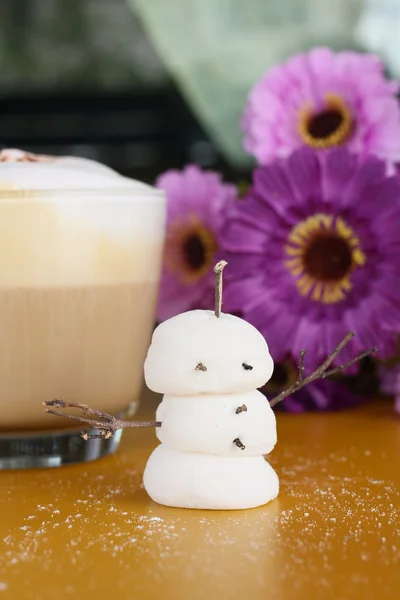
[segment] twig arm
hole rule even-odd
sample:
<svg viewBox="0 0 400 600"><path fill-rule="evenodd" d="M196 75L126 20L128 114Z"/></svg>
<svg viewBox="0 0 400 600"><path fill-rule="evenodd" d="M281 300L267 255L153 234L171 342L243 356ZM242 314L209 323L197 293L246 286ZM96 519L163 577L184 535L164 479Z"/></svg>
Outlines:
<svg viewBox="0 0 400 600"><path fill-rule="evenodd" d="M307 351L304 349L300 351L300 358L298 370L298 376L294 385L299 385L304 379L304 372L305 356Z"/></svg>
<svg viewBox="0 0 400 600"><path fill-rule="evenodd" d="M318 379L324 379L333 375L341 372L353 364L374 353L378 350L376 347L366 351L342 365L327 371L328 368L346 344L354 337L354 333L348 332L341 342L327 358L320 367L319 367L308 376L304 378L304 362L306 351L302 350L300 353L300 358L298 372L298 376L294 384L273 398L270 402L270 406L273 407L290 395L314 381Z"/></svg>
<svg viewBox="0 0 400 600"><path fill-rule="evenodd" d="M88 434L84 432L81 434L84 439L97 438L110 438L118 429L153 427L160 427L162 422L156 421L136 421L122 420L102 411L90 408L88 405L58 400L53 400L42 403L45 407L44 412L57 416L86 424L95 429L99 430L99 434ZM74 408L81 411L81 415L70 414L58 409L60 408ZM91 416L99 418L88 418Z"/></svg>
<svg viewBox="0 0 400 600"><path fill-rule="evenodd" d="M359 361L377 352L377 347L373 347L373 348L362 353L356 357L350 360L346 363L338 367L325 372L321 377L322 379L327 378L331 376L341 372L346 369L350 366Z"/></svg>
<svg viewBox="0 0 400 600"><path fill-rule="evenodd" d="M107 439L113 435L118 429L153 427L161 427L162 423L158 421L131 421L118 419L114 416L99 410L93 409L84 404L55 400L44 402L44 412L85 424L98 431L98 433L89 433L85 432L81 434L84 439L99 438ZM350 340L355 335L350 331L319 368L304 378L304 370L306 350L301 350L297 378L294 384L273 398L270 402L271 408L290 395L317 379L324 379L341 372L353 364L376 352L377 348L375 347L362 353L344 364L332 369L327 370L343 348ZM82 411L80 415L70 414L60 409L73 408Z"/></svg>

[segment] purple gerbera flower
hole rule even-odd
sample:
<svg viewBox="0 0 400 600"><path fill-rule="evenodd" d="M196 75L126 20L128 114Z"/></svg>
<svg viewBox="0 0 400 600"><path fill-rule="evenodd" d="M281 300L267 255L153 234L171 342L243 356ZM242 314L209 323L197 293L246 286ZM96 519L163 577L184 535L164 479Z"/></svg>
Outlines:
<svg viewBox="0 0 400 600"><path fill-rule="evenodd" d="M290 356L297 358L302 348L307 348L306 364L310 368L319 365L350 329L357 334L339 356L336 363L345 362L356 354L377 345L380 357L390 356L396 349L396 332L400 332L400 187L395 178L385 176L385 163L374 157L360 158L342 147L323 154L307 149L298 150L286 159L255 170L253 187L247 197L236 204L225 228L223 244L229 266L224 306L227 311L239 311L265 335L275 360L280 361Z"/></svg>
<svg viewBox="0 0 400 600"><path fill-rule="evenodd" d="M195 308L212 308L214 279L213 268L216 254L219 250L221 230L224 225L227 212L236 198L236 187L223 182L219 174L205 171L191 164L182 171L172 170L166 172L157 179L156 185L167 192L167 231L163 270L158 309L158 318L162 321L182 312Z"/></svg>
<svg viewBox="0 0 400 600"><path fill-rule="evenodd" d="M295 149L305 146L322 149L345 145L355 152L364 154L371 153L390 162L400 161L400 109L395 96L399 84L387 80L383 74L383 65L376 56L347 51L335 53L326 48L316 48L307 53L294 56L285 64L271 69L255 86L249 96L242 123L245 134L244 147L257 158L260 164L267 164L276 157L286 157Z"/></svg>

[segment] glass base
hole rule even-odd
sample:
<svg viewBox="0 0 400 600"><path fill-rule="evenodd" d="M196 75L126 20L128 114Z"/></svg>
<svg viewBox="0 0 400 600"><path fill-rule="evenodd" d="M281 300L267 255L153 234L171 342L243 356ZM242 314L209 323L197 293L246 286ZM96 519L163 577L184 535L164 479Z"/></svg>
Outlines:
<svg viewBox="0 0 400 600"><path fill-rule="evenodd" d="M60 429L47 431L33 432L26 431L17 433L0 433L0 470L13 469L49 468L92 461L114 453L119 445L123 430L116 431L113 436L108 439L91 439L86 441L80 436L82 428L79 429ZM87 433L96 433L96 429L89 429Z"/></svg>

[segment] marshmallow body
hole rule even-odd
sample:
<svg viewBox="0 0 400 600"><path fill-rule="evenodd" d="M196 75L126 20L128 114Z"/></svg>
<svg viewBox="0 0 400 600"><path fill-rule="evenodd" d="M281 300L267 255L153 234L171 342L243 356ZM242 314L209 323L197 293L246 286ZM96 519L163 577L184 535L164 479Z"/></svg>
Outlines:
<svg viewBox="0 0 400 600"><path fill-rule="evenodd" d="M199 395L194 397L174 396L165 396L158 408L155 419L162 422L162 426L156 429L157 438L169 448L189 452L207 453L215 455L236 457L253 456L259 456L270 453L277 442L276 423L275 415L267 399L259 392L255 390L247 393L227 395ZM238 438L246 448L240 449L234 442Z"/></svg>

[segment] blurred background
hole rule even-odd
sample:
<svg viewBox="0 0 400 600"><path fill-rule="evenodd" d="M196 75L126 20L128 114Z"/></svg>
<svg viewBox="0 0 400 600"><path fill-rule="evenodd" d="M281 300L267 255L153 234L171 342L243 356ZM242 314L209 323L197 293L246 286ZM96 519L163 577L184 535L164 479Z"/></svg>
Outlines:
<svg viewBox="0 0 400 600"><path fill-rule="evenodd" d="M331 47L375 51L382 57L391 76L400 76L400 0L216 0L0 0L0 147L19 147L39 153L72 154L101 161L125 174L151 182L158 173L170 167L181 167L188 162L219 170L236 179L246 175L252 166L251 159L242 151L239 121L248 90L267 68L294 53L322 43Z"/></svg>

